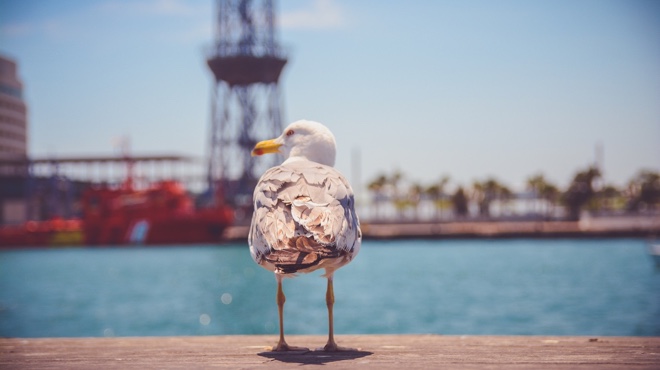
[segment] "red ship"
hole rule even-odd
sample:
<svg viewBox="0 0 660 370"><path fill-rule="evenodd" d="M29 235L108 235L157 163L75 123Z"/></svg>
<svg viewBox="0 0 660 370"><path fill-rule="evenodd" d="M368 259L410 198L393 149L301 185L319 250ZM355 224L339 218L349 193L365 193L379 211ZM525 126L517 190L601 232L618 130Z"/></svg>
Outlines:
<svg viewBox="0 0 660 370"><path fill-rule="evenodd" d="M141 244L147 245L209 243L221 242L223 232L233 221L233 210L224 204L209 208L195 209L192 199L178 182L172 181L160 182L144 190L134 190L129 178L121 188L93 187L84 192L81 200L82 206L82 218L73 220L30 221L20 226L12 226L0 228L0 246L9 247L63 245L87 245L91 246Z"/></svg>
<svg viewBox="0 0 660 370"><path fill-rule="evenodd" d="M41 246L62 245L79 245L83 243L81 220L77 219L66 220L59 218L46 221L29 221L21 225L0 227L0 248L15 247Z"/></svg>
<svg viewBox="0 0 660 370"><path fill-rule="evenodd" d="M143 191L135 191L129 186L124 189L111 189L105 188L91 189L84 193L82 198L83 218L82 228L85 244L90 245L139 244L174 244L213 243L221 241L223 230L233 222L233 209L222 205L210 208L195 209L192 199L186 194L185 189L176 181L163 181Z"/></svg>

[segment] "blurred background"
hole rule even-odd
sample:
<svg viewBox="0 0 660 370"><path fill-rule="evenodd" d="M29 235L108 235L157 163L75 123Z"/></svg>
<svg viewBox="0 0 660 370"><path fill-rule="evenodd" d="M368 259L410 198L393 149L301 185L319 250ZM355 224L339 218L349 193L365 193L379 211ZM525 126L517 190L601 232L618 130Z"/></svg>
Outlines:
<svg viewBox="0 0 660 370"><path fill-rule="evenodd" d="M424 332L480 334L660 335L660 283L653 265L660 223L660 5L654 1L430 1L398 2L322 0L253 1L115 0L52 2L9 0L0 5L0 247L0 336L167 335L275 332L276 321L268 274L249 261L245 239L250 218L252 189L260 174L283 158L250 158L249 151L257 141L277 136L288 123L302 118L322 122L334 132L338 143L337 167L353 184L365 238L364 254L347 268L344 332ZM323 287L298 279L292 283L292 317L324 315L324 304L304 294ZM292 326L293 333L322 333L323 326ZM374 276L388 277L377 291L366 294ZM266 322L254 322L245 311L263 309ZM415 271L399 281L390 271ZM387 317L387 324L375 325L368 317ZM417 294L405 287L425 281ZM105 248L46 249L52 247L97 246Z"/></svg>

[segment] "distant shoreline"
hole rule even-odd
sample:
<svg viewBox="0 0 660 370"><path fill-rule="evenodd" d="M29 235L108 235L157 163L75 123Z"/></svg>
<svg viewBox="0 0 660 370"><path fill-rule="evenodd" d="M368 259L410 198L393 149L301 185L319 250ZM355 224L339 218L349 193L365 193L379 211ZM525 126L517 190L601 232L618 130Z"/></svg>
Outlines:
<svg viewBox="0 0 660 370"><path fill-rule="evenodd" d="M620 217L586 218L579 221L463 221L441 222L362 222L363 239L385 240L394 239L439 239L528 238L605 238L636 237L649 238L660 236L660 216L645 217L639 216L624 216ZM249 230L249 226L231 226L225 231L224 240L229 242L246 240Z"/></svg>
<svg viewBox="0 0 660 370"><path fill-rule="evenodd" d="M447 221L439 222L423 221L415 222L408 220L397 222L361 222L363 240L379 240L426 239L430 240L451 239L565 239L596 238L642 238L652 240L660 240L660 215L646 216L589 217L579 221L505 220L500 221L484 220ZM226 228L220 241L213 243L204 243L210 245L221 245L231 243L247 243L249 225L235 225ZM104 247L102 246L87 246L77 243L70 244L61 243L50 245L0 246L0 250L80 247L87 248ZM178 245L176 244L163 244L158 246Z"/></svg>

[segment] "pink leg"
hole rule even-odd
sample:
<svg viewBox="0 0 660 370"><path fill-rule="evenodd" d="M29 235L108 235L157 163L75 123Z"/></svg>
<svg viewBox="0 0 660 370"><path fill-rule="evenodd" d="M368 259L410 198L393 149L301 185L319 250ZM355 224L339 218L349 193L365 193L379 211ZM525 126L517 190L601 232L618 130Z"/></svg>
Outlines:
<svg viewBox="0 0 660 370"><path fill-rule="evenodd" d="M283 312L284 304L286 300L282 287L282 276L276 275L277 282L278 286L277 294L276 298L278 306L279 322L279 340L276 346L272 347L272 351L307 351L310 349L303 347L299 347L289 346L286 342L284 338L283 319Z"/></svg>
<svg viewBox="0 0 660 370"><path fill-rule="evenodd" d="M326 302L328 310L329 333L328 337L328 341L323 350L328 352L345 351L357 351L353 348L339 347L336 343L334 339L333 307L335 299L334 298L333 280L333 276L329 274L328 279L326 295Z"/></svg>

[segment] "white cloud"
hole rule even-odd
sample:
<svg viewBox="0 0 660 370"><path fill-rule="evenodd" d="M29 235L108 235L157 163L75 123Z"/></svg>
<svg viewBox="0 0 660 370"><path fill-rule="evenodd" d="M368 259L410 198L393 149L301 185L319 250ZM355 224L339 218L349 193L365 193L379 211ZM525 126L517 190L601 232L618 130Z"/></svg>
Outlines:
<svg viewBox="0 0 660 370"><path fill-rule="evenodd" d="M292 29L311 29L338 28L343 26L345 22L344 15L341 8L332 0L315 0L310 7L293 11L286 12L281 15L279 23L281 27Z"/></svg>

